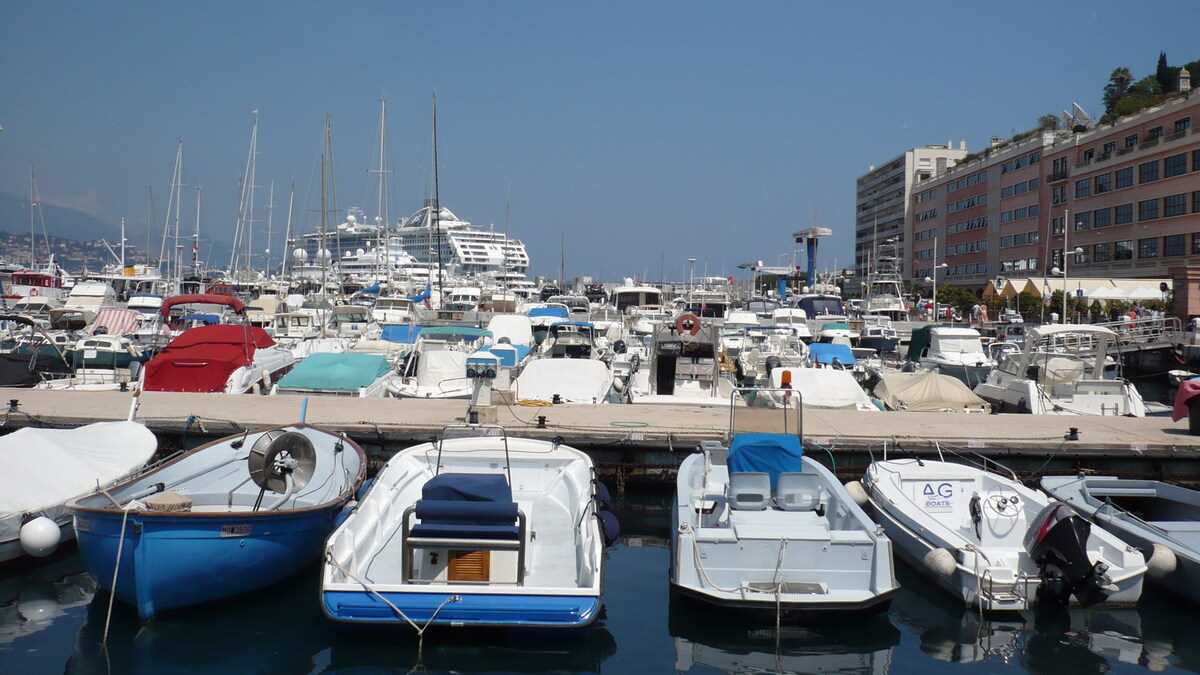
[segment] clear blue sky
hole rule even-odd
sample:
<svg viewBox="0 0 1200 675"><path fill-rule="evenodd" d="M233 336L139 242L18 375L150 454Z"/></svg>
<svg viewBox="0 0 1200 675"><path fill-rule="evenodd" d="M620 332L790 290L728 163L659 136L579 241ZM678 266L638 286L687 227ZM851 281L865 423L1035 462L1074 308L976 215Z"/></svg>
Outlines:
<svg viewBox="0 0 1200 675"><path fill-rule="evenodd" d="M822 249L822 266L850 261L854 179L866 169L914 145L965 139L973 150L991 137L1026 129L1041 113L1061 111L1075 99L1098 116L1101 87L1117 64L1148 75L1160 48L1177 64L1200 57L1195 35L1200 6L1195 0L1141 3L1095 0L1077 3L1008 2L872 3L438 3L99 3L13 2L6 4L0 50L0 192L26 191L28 163L37 163L45 201L83 208L106 219L144 221L146 184L151 183L162 210L177 136L185 140L185 182L204 185L204 231L228 240L252 108L261 110L259 183L275 180L280 204L293 178L305 231L317 201L311 192L324 112L334 115L339 206L370 205L378 96L390 101L393 212L412 212L430 189L429 96L436 89L440 101L442 203L476 224L503 226L506 196L511 194L511 232L527 241L538 273L557 272L560 231L566 233L568 272L613 278L647 271L656 278L661 252L676 276L690 255L715 274L747 259L774 260L791 249L788 233L817 219L837 233Z"/></svg>

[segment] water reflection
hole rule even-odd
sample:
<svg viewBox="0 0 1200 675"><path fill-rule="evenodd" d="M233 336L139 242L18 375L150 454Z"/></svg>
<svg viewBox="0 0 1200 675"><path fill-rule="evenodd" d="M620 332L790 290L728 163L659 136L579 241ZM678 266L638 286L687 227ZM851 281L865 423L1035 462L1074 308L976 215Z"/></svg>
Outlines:
<svg viewBox="0 0 1200 675"><path fill-rule="evenodd" d="M71 608L84 606L91 601L96 591L95 581L84 571L81 559L73 553L36 561L23 560L18 564L6 566L0 573L0 647L7 647L19 639L33 635L52 626L54 621L65 614Z"/></svg>
<svg viewBox="0 0 1200 675"><path fill-rule="evenodd" d="M219 603L167 614L143 625L132 608L118 606L114 611L107 654L100 648L108 596L101 592L88 608L86 619L75 638L75 651L67 665L66 673L258 672L283 673L338 673L380 669L474 672L497 669L515 672L567 671L572 672L599 672L602 662L616 651L615 640L603 627L567 635L431 628L418 655L418 641L407 627L342 626L327 622L320 611L315 590L319 585L319 570L315 568L285 584L229 602Z"/></svg>
<svg viewBox="0 0 1200 675"><path fill-rule="evenodd" d="M893 651L900 640L900 633L883 614L868 618L854 617L821 621L803 625L782 625L777 636L772 616L740 614L723 609L717 610L686 598L673 596L671 600L669 626L675 649L675 671L688 671L699 665L731 673L869 673L884 675L892 669Z"/></svg>
<svg viewBox="0 0 1200 675"><path fill-rule="evenodd" d="M896 564L903 589L892 606L892 618L898 626L919 636L921 651L936 660L959 663L987 662L1020 665L1033 672L1107 672L1114 663L1138 665L1157 673L1175 667L1195 668L1195 618L1192 609L1172 607L1146 597L1139 608L1077 608L1058 613L1028 612L980 616L978 612L954 602L950 596L905 565Z"/></svg>

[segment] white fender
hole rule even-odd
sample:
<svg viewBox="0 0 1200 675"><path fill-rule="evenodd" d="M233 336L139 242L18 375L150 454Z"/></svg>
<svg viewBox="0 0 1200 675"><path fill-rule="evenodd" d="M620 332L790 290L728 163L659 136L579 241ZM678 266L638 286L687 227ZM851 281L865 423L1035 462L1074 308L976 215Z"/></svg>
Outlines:
<svg viewBox="0 0 1200 675"><path fill-rule="evenodd" d="M44 557L53 553L61 540L61 531L58 525L51 519L45 516L39 516L21 526L19 536L21 546L25 553L34 557Z"/></svg>
<svg viewBox="0 0 1200 675"><path fill-rule="evenodd" d="M923 558L923 562L926 568L939 576L946 577L953 575L957 568L957 565L953 555L947 550L943 548L934 548L927 553Z"/></svg>
<svg viewBox="0 0 1200 675"><path fill-rule="evenodd" d="M844 485L852 500L860 506L865 506L868 502L868 496L864 487L860 481L852 481Z"/></svg>
<svg viewBox="0 0 1200 675"><path fill-rule="evenodd" d="M1167 547L1157 543L1153 545L1151 555L1146 558L1147 570L1147 575L1153 579L1160 580L1174 572L1177 566L1177 559L1174 553Z"/></svg>

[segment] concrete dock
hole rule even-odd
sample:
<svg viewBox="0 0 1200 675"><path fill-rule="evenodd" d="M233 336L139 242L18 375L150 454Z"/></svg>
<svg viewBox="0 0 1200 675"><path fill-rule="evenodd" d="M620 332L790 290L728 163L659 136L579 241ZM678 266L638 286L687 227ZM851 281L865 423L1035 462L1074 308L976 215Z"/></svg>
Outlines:
<svg viewBox="0 0 1200 675"><path fill-rule="evenodd" d="M977 415L892 412L882 413L809 409L802 416L803 437L809 453L837 469L845 477L859 476L870 459L905 454L936 458L939 452L969 453L995 459L1026 475L1083 470L1200 483L1200 436L1190 436L1185 421L1176 423L1163 417L1139 418L1095 416ZM668 479L685 454L693 451L702 440L719 440L730 430L728 406L570 405L550 406L498 405L495 418L511 435L555 439L592 453L602 474L624 479ZM137 416L170 447L253 429L285 425L299 420L303 397L150 392L141 394ZM461 400L372 399L309 397L306 420L311 424L346 433L380 459L407 445L435 438L445 426L464 423L467 405ZM131 393L4 389L0 391L0 427L74 427L93 422L128 417ZM783 410L738 408L735 423L739 431L783 431ZM794 431L795 411L788 416L789 428ZM1078 440L1066 438L1074 426Z"/></svg>

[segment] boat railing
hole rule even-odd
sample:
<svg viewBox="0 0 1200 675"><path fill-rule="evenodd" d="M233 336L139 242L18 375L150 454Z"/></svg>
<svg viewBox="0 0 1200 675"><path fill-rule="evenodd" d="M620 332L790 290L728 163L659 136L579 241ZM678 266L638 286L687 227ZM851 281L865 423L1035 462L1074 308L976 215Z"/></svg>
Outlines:
<svg viewBox="0 0 1200 675"><path fill-rule="evenodd" d="M935 441L935 446L940 461L946 462L945 455L948 453L983 471L994 471L988 467L993 466L998 469L997 473L1005 473L1015 482L1021 482L1014 470L992 458L977 452L956 450L952 448L944 448Z"/></svg>
<svg viewBox="0 0 1200 675"><path fill-rule="evenodd" d="M794 389L785 387L776 388L734 387L730 395L730 418L728 436L728 440L732 441L735 429L735 414L737 409L736 400L743 392L768 393L784 393L784 404L782 408L785 434L790 433L788 426L788 413L792 407L790 399L795 396L795 432L798 438L803 442L803 411L802 396L800 392Z"/></svg>
<svg viewBox="0 0 1200 675"><path fill-rule="evenodd" d="M437 457L435 469L435 476L439 474L442 462L443 444L447 438L482 437L499 437L503 439L503 443L506 463L505 472L511 489L512 483L510 452L507 431L503 426L496 424L469 424L446 425L438 436L437 447Z"/></svg>

